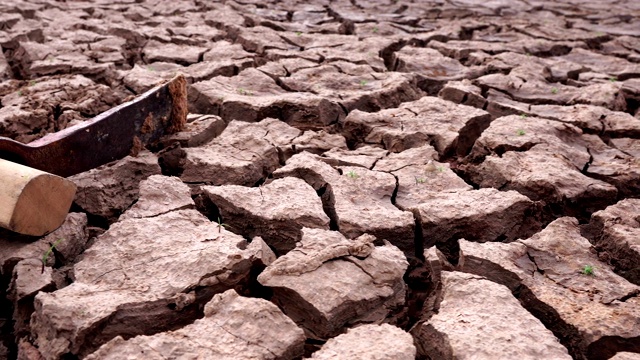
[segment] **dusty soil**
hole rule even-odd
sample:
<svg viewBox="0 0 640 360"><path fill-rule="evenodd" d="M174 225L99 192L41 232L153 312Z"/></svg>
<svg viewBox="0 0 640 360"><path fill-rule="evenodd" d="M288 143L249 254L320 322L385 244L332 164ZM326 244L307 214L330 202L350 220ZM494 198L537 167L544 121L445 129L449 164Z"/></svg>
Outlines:
<svg viewBox="0 0 640 360"><path fill-rule="evenodd" d="M182 72L188 81L189 113L186 129L133 156L72 177L79 191L65 225L43 238L28 238L0 230L0 358L18 359L300 359L640 359L640 1L463 0L459 1L336 0L306 1L106 1L0 0L0 134L26 143L86 120Z"/></svg>

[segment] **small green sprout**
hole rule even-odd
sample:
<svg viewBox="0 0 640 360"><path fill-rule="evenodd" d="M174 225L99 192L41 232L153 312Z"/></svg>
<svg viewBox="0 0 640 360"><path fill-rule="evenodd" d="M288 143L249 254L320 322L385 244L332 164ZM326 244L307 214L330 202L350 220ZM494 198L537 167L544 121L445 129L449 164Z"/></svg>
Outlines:
<svg viewBox="0 0 640 360"><path fill-rule="evenodd" d="M526 134L526 132L522 129L518 129L516 133L517 133L518 136L522 136Z"/></svg>
<svg viewBox="0 0 640 360"><path fill-rule="evenodd" d="M44 253L42 259L41 257L42 267L41 273L44 273L45 267L49 257L53 251L56 246L64 239L60 238L51 245L48 250Z"/></svg>
<svg viewBox="0 0 640 360"><path fill-rule="evenodd" d="M421 177L415 177L416 184L421 184L426 182L426 179Z"/></svg>
<svg viewBox="0 0 640 360"><path fill-rule="evenodd" d="M297 31L294 33L298 36L301 36L302 32L301 31Z"/></svg>
<svg viewBox="0 0 640 360"><path fill-rule="evenodd" d="M608 80L613 83L613 82L617 82L617 78L615 77L610 77Z"/></svg>
<svg viewBox="0 0 640 360"><path fill-rule="evenodd" d="M153 72L155 72L155 69L150 66L147 66L147 70Z"/></svg>
<svg viewBox="0 0 640 360"><path fill-rule="evenodd" d="M225 223L222 223L221 219L222 218L218 217L218 221L217 221L219 233L221 232L222 228L228 229L227 228L229 225Z"/></svg>
<svg viewBox="0 0 640 360"><path fill-rule="evenodd" d="M376 33L380 30L379 29L378 27L373 27L373 30L371 30L375 33Z"/></svg>
<svg viewBox="0 0 640 360"><path fill-rule="evenodd" d="M21 90L19 91L18 92L18 96L23 96L23 92Z"/></svg>
<svg viewBox="0 0 640 360"><path fill-rule="evenodd" d="M345 174L350 178L355 179L356 179L360 176L353 170L350 171Z"/></svg>
<svg viewBox="0 0 640 360"><path fill-rule="evenodd" d="M551 93L553 94L557 94L558 92L558 88L554 87L551 89Z"/></svg>
<svg viewBox="0 0 640 360"><path fill-rule="evenodd" d="M33 86L37 84L38 82L36 80L32 80L29 82L29 86Z"/></svg>
<svg viewBox="0 0 640 360"><path fill-rule="evenodd" d="M529 115L522 113L524 114L520 114L520 117L523 119L527 118L528 116Z"/></svg>
<svg viewBox="0 0 640 360"><path fill-rule="evenodd" d="M594 276L594 267L591 265L585 265L582 270L582 274L590 276Z"/></svg>
<svg viewBox="0 0 640 360"><path fill-rule="evenodd" d="M443 166L437 166L436 168L438 172L443 172L445 171L445 167Z"/></svg>
<svg viewBox="0 0 640 360"><path fill-rule="evenodd" d="M253 93L244 89L245 88L238 88L237 91L240 95L244 95L245 96L250 95L248 96L253 95Z"/></svg>
<svg viewBox="0 0 640 360"><path fill-rule="evenodd" d="M366 86L368 84L367 80L362 80L358 83L362 86Z"/></svg>

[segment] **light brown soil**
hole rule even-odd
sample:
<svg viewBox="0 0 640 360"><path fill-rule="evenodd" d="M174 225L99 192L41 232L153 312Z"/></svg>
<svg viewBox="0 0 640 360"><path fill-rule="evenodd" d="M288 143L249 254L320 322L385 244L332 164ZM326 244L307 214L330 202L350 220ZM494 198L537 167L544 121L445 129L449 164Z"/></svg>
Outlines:
<svg viewBox="0 0 640 360"><path fill-rule="evenodd" d="M179 104L173 112L187 122L171 124L170 135L124 159L71 177L79 191L65 225L43 238L27 238L0 229L0 359L220 358L237 359L357 358L370 359L579 359L640 358L640 3L636 1L398 1L394 0L280 1L0 1L0 135L26 143L89 119L182 73L187 81L188 104Z"/></svg>

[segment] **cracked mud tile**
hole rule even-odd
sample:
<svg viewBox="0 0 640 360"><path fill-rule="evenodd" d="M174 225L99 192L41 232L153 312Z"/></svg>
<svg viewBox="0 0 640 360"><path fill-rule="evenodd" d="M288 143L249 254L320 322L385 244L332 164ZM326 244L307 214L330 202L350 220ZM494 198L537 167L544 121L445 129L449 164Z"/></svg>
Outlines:
<svg viewBox="0 0 640 360"><path fill-rule="evenodd" d="M205 305L204 317L178 330L165 332L150 336L139 336L125 340L119 335L85 358L89 360L101 360L145 357L145 359L161 360L168 357L187 358L266 360L273 359L290 360L298 358L303 354L304 332L299 328L274 305L266 300L241 297L233 289L216 295Z"/></svg>
<svg viewBox="0 0 640 360"><path fill-rule="evenodd" d="M640 199L626 199L593 214L589 224L585 227L586 233L595 245L601 260L611 263L618 273L634 284L640 285Z"/></svg>
<svg viewBox="0 0 640 360"><path fill-rule="evenodd" d="M301 132L277 119L266 119L257 123L249 123L241 121L232 121L218 137L200 147L188 148L169 148L160 155L165 171L179 176L184 181L190 183L206 183L216 185L225 185L230 184L252 186L263 179L280 166L280 157Z"/></svg>
<svg viewBox="0 0 640 360"><path fill-rule="evenodd" d="M253 122L269 117L276 118L303 130L318 130L344 116L342 110L338 104L322 97L308 92L289 92L280 87L270 76L253 68L249 68L232 77L217 76L210 80L194 83L189 90L190 111L206 114L213 114L221 116L225 121L238 120Z"/></svg>
<svg viewBox="0 0 640 360"><path fill-rule="evenodd" d="M349 329L346 333L330 339L324 344L320 350L312 354L310 359L319 360L327 360L339 358L390 360L415 360L416 350L413 339L409 334L395 326L387 324L368 324Z"/></svg>
<svg viewBox="0 0 640 360"><path fill-rule="evenodd" d="M122 159L68 178L75 183L78 189L76 194L75 203L88 213L102 217L113 222L120 214L134 203L139 198L139 182L152 175L159 175L161 171L157 156L143 149L136 157L128 156Z"/></svg>
<svg viewBox="0 0 640 360"><path fill-rule="evenodd" d="M303 179L317 191L322 192L323 208L330 218L336 229L349 238L353 238L366 233L372 234L381 240L387 240L406 251L412 252L414 237L414 222L413 215L409 212L400 210L392 204L391 199L396 188L396 180L394 176L388 173L370 170L360 167L341 167L337 169L327 164L318 156L307 153L300 153L288 160L286 165L273 173L273 178L296 177Z"/></svg>
<svg viewBox="0 0 640 360"><path fill-rule="evenodd" d="M384 110L374 113L367 113L359 111L354 111L347 116L342 123L342 131L348 141L357 143L380 144L386 149L393 152L400 152L404 150L429 144L435 147L441 158L453 155L466 155L471 148L475 140L490 123L490 115L485 111L433 97L426 96L416 101L404 103L397 108Z"/></svg>
<svg viewBox="0 0 640 360"><path fill-rule="evenodd" d="M271 288L274 292L273 301L304 330L308 338L325 339L339 335L345 325L381 321L404 303L405 287L402 277L408 266L407 260L401 251L393 245L373 246L374 237L366 234L352 240L346 238L338 232L305 228L301 239L296 248L272 263L258 277L258 281L263 285Z"/></svg>
<svg viewBox="0 0 640 360"><path fill-rule="evenodd" d="M585 176L571 163L561 155L550 154L546 151L539 151L534 147L531 151L521 152L506 152L501 158L493 155L486 158L484 162L468 173L473 181L477 181L482 187L494 187L503 190L515 190L536 201L543 201L547 204L556 204L561 206L567 214L571 213L581 217L588 213L599 210L614 202L618 193L617 189L608 183Z"/></svg>
<svg viewBox="0 0 640 360"><path fill-rule="evenodd" d="M438 295L439 300L433 308L423 309L427 312L435 310L435 313L414 327L412 331L420 354L435 359L445 360L471 358L491 359L496 358L525 359L572 359L567 350L543 323L526 310L522 306L506 286L495 283L480 276L458 272L444 271L441 275L441 288Z"/></svg>
<svg viewBox="0 0 640 360"><path fill-rule="evenodd" d="M416 100L424 95L417 87L414 75L394 72L387 72L379 73L369 66L349 63L345 61L338 61L329 64L297 71L290 76L281 79L287 88L297 91L312 93L334 103L339 103L347 113L356 110L369 112L398 106L403 102Z"/></svg>
<svg viewBox="0 0 640 360"><path fill-rule="evenodd" d="M395 71L417 74L418 80L418 86L424 91L433 96L437 95L444 85L451 81L466 79L472 79L485 74L485 67L477 66L468 67L461 64L458 60L444 56L435 49L425 48L421 48L406 46L399 51L394 53L392 61L393 62Z"/></svg>
<svg viewBox="0 0 640 360"><path fill-rule="evenodd" d="M143 334L148 335L181 327L190 323L199 317L199 307L216 294L231 288L242 288L254 264L268 263L273 254L264 253L267 247L260 238L255 238L249 245L245 239L218 226L193 209L178 209L157 215L155 211L143 212L143 208L151 209L161 205L172 195L165 194L162 186L153 183L161 179L155 178L147 182L149 192L145 191L139 207L133 208L131 215L149 215L153 217L128 218L114 224L85 251L81 260L74 265L74 283L51 293L39 293L35 298L35 312L31 320L31 331L37 346L46 359L56 359L67 353L85 356L116 336L130 337ZM191 202L190 194L179 191L175 194L183 201L171 201L174 205ZM152 201L161 202L150 207Z"/></svg>
<svg viewBox="0 0 640 360"><path fill-rule="evenodd" d="M244 187L232 185L220 186L202 186L203 193L216 205L219 210L222 221L228 224L229 230L240 233L248 237L260 236L281 255L290 251L302 237L302 228L310 228L329 229L329 217L324 213L321 200L311 186L301 179L290 177L286 177L281 179L277 179L257 188Z"/></svg>
<svg viewBox="0 0 640 360"><path fill-rule="evenodd" d="M588 240L582 237L575 218L565 217L552 222L545 229L526 240L518 240L510 244L496 243L480 244L461 240L459 270L483 276L490 280L506 286L517 296L523 306L543 322L561 341L569 349L569 353L576 359L606 359L620 351L640 352L640 288L614 273L607 264L598 259Z"/></svg>

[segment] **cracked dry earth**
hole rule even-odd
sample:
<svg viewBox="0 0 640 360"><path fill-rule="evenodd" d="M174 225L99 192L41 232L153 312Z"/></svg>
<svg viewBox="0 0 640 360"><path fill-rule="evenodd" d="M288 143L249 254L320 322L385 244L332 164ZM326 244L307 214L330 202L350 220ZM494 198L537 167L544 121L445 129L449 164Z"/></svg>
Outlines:
<svg viewBox="0 0 640 360"><path fill-rule="evenodd" d="M166 137L141 153L70 178L79 186L75 202L63 226L43 238L30 238L0 231L0 359L197 359L640 359L640 1L457 0L397 1L393 0L243 1L96 0L92 1L0 0L0 134L26 143L86 120L180 73L188 79L189 115L186 130Z"/></svg>

